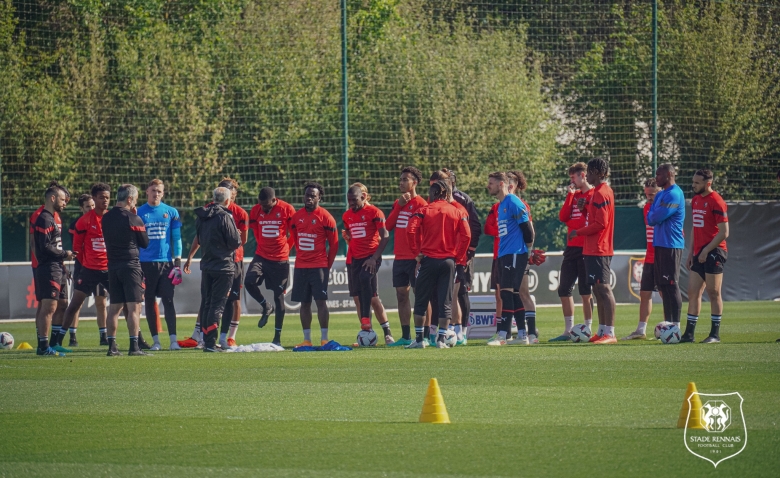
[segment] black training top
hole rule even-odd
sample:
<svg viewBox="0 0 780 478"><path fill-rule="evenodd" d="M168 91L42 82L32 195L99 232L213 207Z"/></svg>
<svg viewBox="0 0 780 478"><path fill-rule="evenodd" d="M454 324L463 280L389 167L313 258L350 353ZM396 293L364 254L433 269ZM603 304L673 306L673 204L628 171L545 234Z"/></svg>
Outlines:
<svg viewBox="0 0 780 478"><path fill-rule="evenodd" d="M63 250L62 245L60 227L55 221L54 216L44 208L36 220L34 227L34 233L35 255L38 261L38 266L47 265L51 263L62 263L67 255Z"/></svg>
<svg viewBox="0 0 780 478"><path fill-rule="evenodd" d="M102 217L102 226L108 261L108 269L112 270L128 268L140 268L139 253L139 248L145 248L149 245L149 241L144 224L141 218L132 212L122 207L114 207Z"/></svg>

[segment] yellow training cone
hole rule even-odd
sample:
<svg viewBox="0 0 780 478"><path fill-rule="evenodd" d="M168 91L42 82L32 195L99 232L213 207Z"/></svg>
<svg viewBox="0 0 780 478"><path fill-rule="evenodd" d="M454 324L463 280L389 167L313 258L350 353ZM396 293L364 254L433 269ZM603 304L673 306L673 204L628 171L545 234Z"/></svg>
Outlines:
<svg viewBox="0 0 780 478"><path fill-rule="evenodd" d="M22 342L18 345L17 350L31 350L34 348L28 343L26 342Z"/></svg>
<svg viewBox="0 0 780 478"><path fill-rule="evenodd" d="M688 429L704 429L704 428L701 422L701 412L702 404L694 382L690 382L687 387L685 398L678 418L677 428L686 428L686 421L688 421ZM688 420L690 410L690 420Z"/></svg>
<svg viewBox="0 0 780 478"><path fill-rule="evenodd" d="M436 378L432 378L429 383L422 411L419 418L419 423L450 423L449 416Z"/></svg>

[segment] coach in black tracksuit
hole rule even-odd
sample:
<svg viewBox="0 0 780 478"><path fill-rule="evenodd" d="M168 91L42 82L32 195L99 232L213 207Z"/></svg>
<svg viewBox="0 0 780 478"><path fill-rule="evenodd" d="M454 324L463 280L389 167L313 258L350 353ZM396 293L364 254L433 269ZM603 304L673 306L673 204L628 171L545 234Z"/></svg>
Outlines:
<svg viewBox="0 0 780 478"><path fill-rule="evenodd" d="M222 316L235 273L235 252L241 245L241 238L232 216L227 208L230 202L231 192L227 188L219 187L214 190L212 204L195 210L196 216L196 233L202 251L201 266L202 275L201 288L201 326L204 338L204 352L216 352L220 350L216 348L218 322Z"/></svg>

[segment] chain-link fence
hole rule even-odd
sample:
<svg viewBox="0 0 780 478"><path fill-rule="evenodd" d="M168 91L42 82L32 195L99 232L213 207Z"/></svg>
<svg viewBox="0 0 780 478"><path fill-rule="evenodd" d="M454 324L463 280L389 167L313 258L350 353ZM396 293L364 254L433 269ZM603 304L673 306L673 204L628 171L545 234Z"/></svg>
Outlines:
<svg viewBox="0 0 780 478"><path fill-rule="evenodd" d="M0 0L0 159L3 212L28 211L39 205L47 181L56 178L76 193L85 192L93 181L144 185L155 176L166 181L168 203L184 208L202 203L220 178L230 175L241 183L240 203L250 206L261 186L272 185L284 199L300 204L301 186L307 179L323 182L330 205L344 204L344 185L357 180L367 184L376 204L389 205L397 194L396 180L402 167L413 164L426 173L444 166L457 171L459 185L484 205L491 201L484 189L486 174L496 169L524 169L529 179L528 199L536 205L535 216L542 218L560 201L568 164L600 155L609 159L617 202L631 205L641 200L641 182L652 173L654 161L676 163L684 183L696 168L713 168L716 188L729 200L768 200L780 197L777 175L780 157L780 5L722 1L584 0L469 1L461 0L122 0ZM656 114L657 140L652 132Z"/></svg>

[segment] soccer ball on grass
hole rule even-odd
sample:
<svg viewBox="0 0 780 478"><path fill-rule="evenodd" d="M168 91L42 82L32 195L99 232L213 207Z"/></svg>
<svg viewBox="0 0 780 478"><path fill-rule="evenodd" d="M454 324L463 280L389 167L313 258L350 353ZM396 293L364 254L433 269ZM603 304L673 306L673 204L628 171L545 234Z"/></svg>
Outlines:
<svg viewBox="0 0 780 478"><path fill-rule="evenodd" d="M0 332L0 349L12 349L14 344L14 337L10 333L6 332Z"/></svg>
<svg viewBox="0 0 780 478"><path fill-rule="evenodd" d="M366 330L361 330L358 334L356 339L359 346L362 347L375 346L377 342L378 338L376 333L372 330L364 331Z"/></svg>
<svg viewBox="0 0 780 478"><path fill-rule="evenodd" d="M578 324L573 326L570 332L570 340L575 343L585 342L589 341L592 335L591 329L587 325L583 324Z"/></svg>

